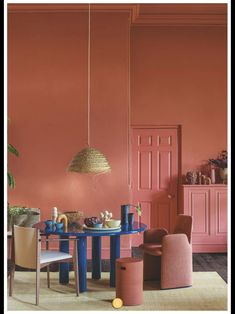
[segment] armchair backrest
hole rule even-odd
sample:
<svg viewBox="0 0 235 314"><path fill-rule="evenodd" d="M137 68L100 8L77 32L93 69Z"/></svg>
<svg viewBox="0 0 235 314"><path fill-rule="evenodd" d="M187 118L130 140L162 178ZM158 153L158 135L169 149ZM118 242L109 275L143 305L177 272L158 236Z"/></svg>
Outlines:
<svg viewBox="0 0 235 314"><path fill-rule="evenodd" d="M13 228L13 252L14 260L15 264L22 267L36 269L37 261L40 248L39 237L39 230L35 228L26 227L22 227L14 225Z"/></svg>
<svg viewBox="0 0 235 314"><path fill-rule="evenodd" d="M192 216L184 215L178 215L177 220L177 222L173 233L177 234L178 233L183 233L187 235L189 243L191 243L192 233Z"/></svg>
<svg viewBox="0 0 235 314"><path fill-rule="evenodd" d="M163 228L160 229L154 228L150 229L148 229L144 231L144 243L157 243L162 241L163 236L167 234L168 232L167 230Z"/></svg>

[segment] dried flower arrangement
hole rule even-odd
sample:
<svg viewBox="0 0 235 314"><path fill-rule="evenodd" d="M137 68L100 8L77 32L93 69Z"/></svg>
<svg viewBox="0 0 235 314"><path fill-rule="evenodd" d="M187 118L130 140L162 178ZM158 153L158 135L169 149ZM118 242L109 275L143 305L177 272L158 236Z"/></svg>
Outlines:
<svg viewBox="0 0 235 314"><path fill-rule="evenodd" d="M208 160L210 164L211 164L218 167L218 168L222 168L223 169L227 168L227 152L226 150L222 150L219 154L217 158L215 159L210 159Z"/></svg>

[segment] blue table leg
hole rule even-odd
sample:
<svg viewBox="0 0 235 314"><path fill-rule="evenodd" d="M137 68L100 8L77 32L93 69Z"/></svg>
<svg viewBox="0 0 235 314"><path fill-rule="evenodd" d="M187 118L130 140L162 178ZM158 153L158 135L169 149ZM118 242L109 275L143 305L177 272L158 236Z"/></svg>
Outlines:
<svg viewBox="0 0 235 314"><path fill-rule="evenodd" d="M87 270L87 238L85 237L80 237L77 242L78 258L79 276L79 284L80 292L83 292L87 290L87 284L86 280Z"/></svg>
<svg viewBox="0 0 235 314"><path fill-rule="evenodd" d="M115 287L115 267L116 259L120 257L120 236L116 235L118 236L111 236L110 239L110 285L111 287Z"/></svg>
<svg viewBox="0 0 235 314"><path fill-rule="evenodd" d="M101 277L101 237L97 236L99 237L92 237L92 278L95 279L100 279Z"/></svg>
<svg viewBox="0 0 235 314"><path fill-rule="evenodd" d="M68 262L64 262L59 264L59 282L62 284L68 284L69 282L69 264ZM60 241L60 251L65 253L69 253L69 240L67 241ZM60 239L68 239L68 237L66 236L60 236Z"/></svg>

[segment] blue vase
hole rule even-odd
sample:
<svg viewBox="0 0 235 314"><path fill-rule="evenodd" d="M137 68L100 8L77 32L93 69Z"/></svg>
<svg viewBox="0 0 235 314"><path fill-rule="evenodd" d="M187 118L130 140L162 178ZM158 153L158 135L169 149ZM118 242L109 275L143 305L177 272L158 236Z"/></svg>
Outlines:
<svg viewBox="0 0 235 314"><path fill-rule="evenodd" d="M128 216L128 222L129 226L132 226L134 222L134 213L129 213Z"/></svg>
<svg viewBox="0 0 235 314"><path fill-rule="evenodd" d="M129 205L121 205L121 225L128 225L128 217L129 209Z"/></svg>

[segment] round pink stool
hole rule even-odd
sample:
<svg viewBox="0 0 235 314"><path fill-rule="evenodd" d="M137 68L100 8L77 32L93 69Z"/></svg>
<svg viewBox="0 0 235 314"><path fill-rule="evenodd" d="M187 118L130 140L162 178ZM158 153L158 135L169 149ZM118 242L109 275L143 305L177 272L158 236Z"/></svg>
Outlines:
<svg viewBox="0 0 235 314"><path fill-rule="evenodd" d="M132 258L120 258L116 260L116 298L121 298L123 302L123 305L139 305L143 303L143 260L139 258Z"/></svg>

